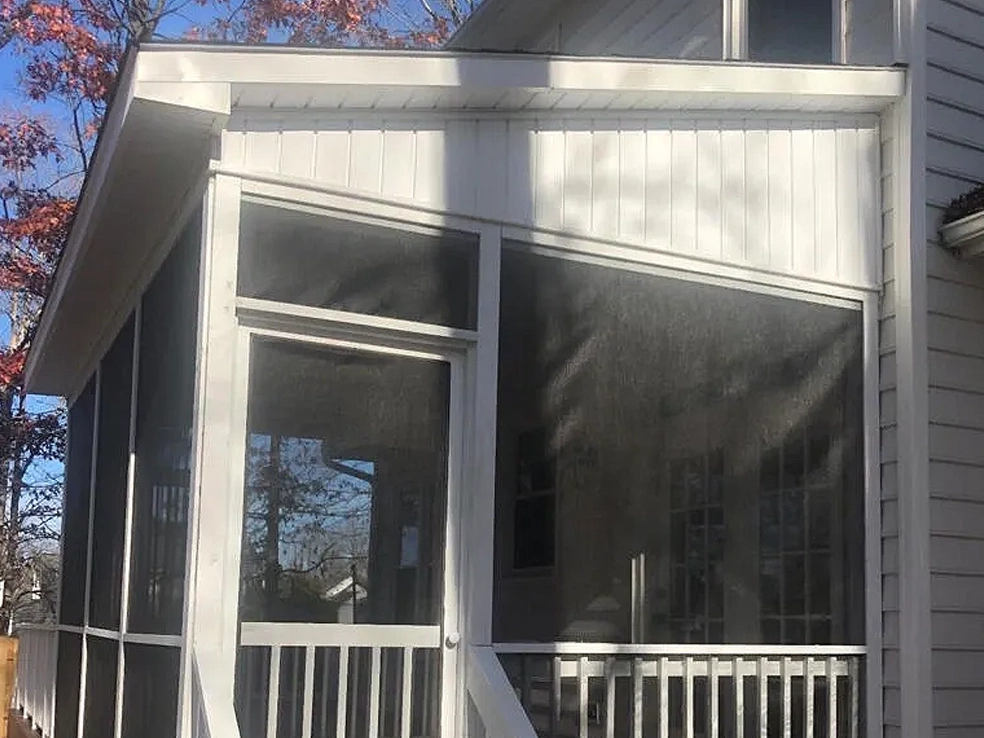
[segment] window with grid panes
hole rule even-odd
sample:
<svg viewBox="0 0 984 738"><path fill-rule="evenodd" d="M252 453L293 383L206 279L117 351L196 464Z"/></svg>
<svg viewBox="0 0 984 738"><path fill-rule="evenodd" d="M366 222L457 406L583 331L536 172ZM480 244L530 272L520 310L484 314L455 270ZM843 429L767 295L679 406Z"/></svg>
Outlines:
<svg viewBox="0 0 984 738"><path fill-rule="evenodd" d="M831 434L822 422L793 430L782 444L766 451L761 461L760 534L761 627L764 642L794 644L824 644L832 641L834 587L832 551L836 548L832 539L831 520L836 519L835 505L838 496L833 493L829 468L831 453Z"/></svg>
<svg viewBox="0 0 984 738"><path fill-rule="evenodd" d="M716 450L710 453L674 461L670 464L671 516L671 629L674 640L683 643L721 642L724 632L723 582L722 577L725 526L723 500L724 465L722 451Z"/></svg>

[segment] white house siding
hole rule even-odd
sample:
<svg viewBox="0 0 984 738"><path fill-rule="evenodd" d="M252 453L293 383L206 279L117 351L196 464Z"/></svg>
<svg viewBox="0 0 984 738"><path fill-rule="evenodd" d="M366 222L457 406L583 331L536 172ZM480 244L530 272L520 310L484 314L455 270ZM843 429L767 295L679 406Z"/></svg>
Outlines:
<svg viewBox="0 0 984 738"><path fill-rule="evenodd" d="M892 170L897 143L893 115L885 114L881 130L882 193L882 246L884 285L880 308L880 344L879 359L881 451L882 541L883 703L885 736L891 738L899 734L901 722L901 704L899 662L899 581L898 494L896 392L896 333L895 329L896 295L894 276L894 230L895 174Z"/></svg>
<svg viewBox="0 0 984 738"><path fill-rule="evenodd" d="M937 737L967 738L984 734L984 267L955 260L939 245L936 231L944 204L984 179L984 1L933 0L928 4L927 89L928 305L931 571L933 670L933 711Z"/></svg>
<svg viewBox="0 0 984 738"><path fill-rule="evenodd" d="M722 4L720 0L615 0L607 4L604 13L598 13L597 1L582 1L561 5L551 17L549 25L533 45L534 50L550 50L565 54L590 55L613 55L664 58L722 59Z"/></svg>
<svg viewBox="0 0 984 738"><path fill-rule="evenodd" d="M522 119L505 117L310 119L305 123L295 114L289 121L260 116L236 118L223 143L224 159L248 170L316 180L325 184L518 225L582 234L780 273L800 275L855 286L876 286L881 272L877 251L879 138L877 119L868 115L817 120L707 117Z"/></svg>

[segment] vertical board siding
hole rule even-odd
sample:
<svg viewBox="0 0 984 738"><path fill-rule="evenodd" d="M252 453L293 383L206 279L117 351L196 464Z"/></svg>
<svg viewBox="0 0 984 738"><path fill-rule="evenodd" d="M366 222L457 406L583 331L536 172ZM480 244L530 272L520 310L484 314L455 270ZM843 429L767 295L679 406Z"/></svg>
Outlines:
<svg viewBox="0 0 984 738"><path fill-rule="evenodd" d="M973 263L954 259L939 243L937 229L946 203L984 180L984 5L978 0L933 0L928 4L927 67L927 130L928 310L930 481L930 548L933 642L933 717L937 736L981 735L984 729L984 638L980 624L984 621L984 269Z"/></svg>
<svg viewBox="0 0 984 738"><path fill-rule="evenodd" d="M883 118L877 145L880 155L880 203L883 270L883 285L879 319L879 371L881 450L882 538L882 648L883 720L886 737L901 727L900 673L898 618L899 614L898 505L898 480L896 439L897 427L896 360L894 259L894 206L895 200L893 168L897 143L893 116L887 113Z"/></svg>
<svg viewBox="0 0 984 738"><path fill-rule="evenodd" d="M616 240L723 262L855 285L877 286L883 259L871 245L877 242L881 212L878 169L881 156L877 119L865 116L825 120L670 118L658 120L575 117L542 119L431 117L419 120L360 119L301 122L263 119L243 121L225 134L227 150L242 153L246 170L308 178L334 186L504 222Z"/></svg>

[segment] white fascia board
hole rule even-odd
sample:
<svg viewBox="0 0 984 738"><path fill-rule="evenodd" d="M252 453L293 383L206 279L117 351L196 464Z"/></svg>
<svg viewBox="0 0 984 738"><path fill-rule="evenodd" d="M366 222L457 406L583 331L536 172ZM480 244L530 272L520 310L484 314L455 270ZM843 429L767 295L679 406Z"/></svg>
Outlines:
<svg viewBox="0 0 984 738"><path fill-rule="evenodd" d="M228 83L212 82L158 82L137 80L134 91L134 98L166 104L212 114L221 121L224 117L228 117L231 111L231 88Z"/></svg>
<svg viewBox="0 0 984 738"><path fill-rule="evenodd" d="M107 180L128 112L133 101L135 56L131 55L126 61L118 79L118 86L103 126L98 145L82 190L50 291L43 308L37 329L32 341L25 368L25 384L30 387L62 300L75 272L75 266L84 254L89 228L102 204L101 192Z"/></svg>
<svg viewBox="0 0 984 738"><path fill-rule="evenodd" d="M161 44L145 47L137 60L137 77L141 82L204 83L224 82L238 88L253 85L296 85L353 88L498 91L646 93L656 96L697 95L734 97L736 104L744 97L811 98L865 98L890 104L903 94L905 73L900 69L836 66L801 66L707 62L694 63L643 59L581 58L540 55L450 52L329 50L287 48L174 46Z"/></svg>
<svg viewBox="0 0 984 738"><path fill-rule="evenodd" d="M121 144L131 112L141 103L158 103L180 109L190 118L203 118L215 132L223 127L231 111L230 86L226 83L179 84L140 81L135 73L138 62L131 56L121 72L118 89L110 107L77 207L49 295L42 311L37 331L32 342L25 370L26 387L32 387L66 293L71 287L78 266L86 257L93 225L98 222L105 200L105 189L112 179L120 161L129 155L127 148L140 143ZM167 117L160 116L160 126L168 126Z"/></svg>

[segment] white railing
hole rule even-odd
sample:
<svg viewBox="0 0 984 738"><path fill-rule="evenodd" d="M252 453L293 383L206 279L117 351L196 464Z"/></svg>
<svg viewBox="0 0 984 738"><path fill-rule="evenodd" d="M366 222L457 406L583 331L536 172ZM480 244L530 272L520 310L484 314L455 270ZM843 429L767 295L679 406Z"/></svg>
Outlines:
<svg viewBox="0 0 984 738"><path fill-rule="evenodd" d="M32 728L44 738L49 738L53 735L55 712L55 693L57 662L57 631L54 626L34 625L19 625L15 634L18 639L17 671L13 707L21 712Z"/></svg>
<svg viewBox="0 0 984 738"><path fill-rule="evenodd" d="M243 738L279 738L289 736L357 736L361 738L437 736L440 719L440 670L441 632L438 626L412 626L284 623L242 623L240 639L241 650L237 670L237 698Z"/></svg>
<svg viewBox="0 0 984 738"><path fill-rule="evenodd" d="M616 734L652 738L858 738L861 732L860 698L864 647L677 646L558 643L500 645L495 647L509 679L538 736L554 738L613 738Z"/></svg>
<svg viewBox="0 0 984 738"><path fill-rule="evenodd" d="M192 685L191 706L192 738L240 738L237 720L231 698L223 699L217 694L214 662L218 658L208 653L195 650L192 659Z"/></svg>
<svg viewBox="0 0 984 738"><path fill-rule="evenodd" d="M471 649L469 654L467 683L469 696L476 709L484 731L484 738L538 738L523 705L519 700L494 650L489 647L476 647Z"/></svg>

